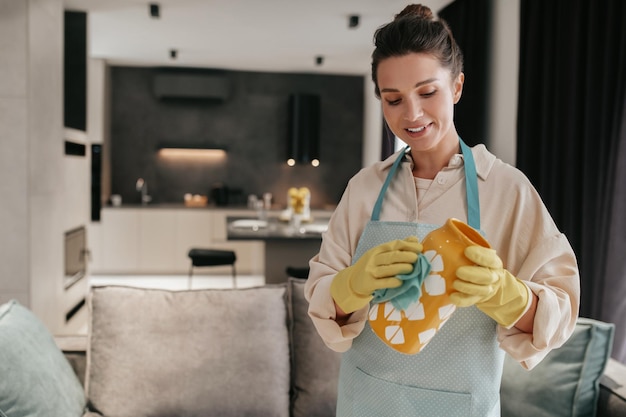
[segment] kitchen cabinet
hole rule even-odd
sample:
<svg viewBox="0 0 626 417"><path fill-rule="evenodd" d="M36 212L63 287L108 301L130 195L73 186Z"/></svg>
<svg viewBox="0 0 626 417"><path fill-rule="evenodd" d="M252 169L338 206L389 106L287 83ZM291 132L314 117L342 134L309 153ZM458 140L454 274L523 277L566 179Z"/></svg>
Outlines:
<svg viewBox="0 0 626 417"><path fill-rule="evenodd" d="M93 258L98 258L100 268L105 272L110 272L114 273L137 270L139 266L139 210L122 210L118 211L112 210L103 210L100 231L101 243L99 246L100 252L92 253ZM92 273L98 272L92 268ZM96 250L97 246L92 249Z"/></svg>
<svg viewBox="0 0 626 417"><path fill-rule="evenodd" d="M245 241L241 242L227 241L226 232L226 217L230 215L251 215L249 210L223 210L182 208L138 207L109 207L102 210L101 223L92 225L88 238L92 255L90 270L91 275L114 274L167 274L186 275L189 271L190 261L187 255L190 248L195 247L235 250L237 257L236 268L238 274L255 275L262 275L264 270L264 242ZM227 265L208 268L197 268L193 274L230 275L231 269Z"/></svg>
<svg viewBox="0 0 626 417"><path fill-rule="evenodd" d="M138 253L138 270L144 273L150 273L169 272L174 270L177 249L176 245L177 215L177 210L145 210L137 209L139 222L138 229L139 236Z"/></svg>

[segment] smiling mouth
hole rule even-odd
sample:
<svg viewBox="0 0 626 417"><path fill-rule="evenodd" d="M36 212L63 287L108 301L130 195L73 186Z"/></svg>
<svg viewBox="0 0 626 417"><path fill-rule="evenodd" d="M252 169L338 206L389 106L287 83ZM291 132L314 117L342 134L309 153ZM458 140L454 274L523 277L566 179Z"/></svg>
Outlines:
<svg viewBox="0 0 626 417"><path fill-rule="evenodd" d="M406 130L411 133L418 133L423 131L429 126L427 125L417 128L407 128Z"/></svg>

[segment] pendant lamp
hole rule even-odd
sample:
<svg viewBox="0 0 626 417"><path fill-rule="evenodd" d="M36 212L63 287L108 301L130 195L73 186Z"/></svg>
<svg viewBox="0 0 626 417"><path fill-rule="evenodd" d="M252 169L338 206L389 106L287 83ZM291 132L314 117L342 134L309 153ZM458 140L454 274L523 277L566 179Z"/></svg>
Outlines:
<svg viewBox="0 0 626 417"><path fill-rule="evenodd" d="M316 167L319 165L320 107L320 98L318 95L306 94L292 94L289 98L289 117L287 155L287 161L288 165L293 166L297 164L310 164Z"/></svg>

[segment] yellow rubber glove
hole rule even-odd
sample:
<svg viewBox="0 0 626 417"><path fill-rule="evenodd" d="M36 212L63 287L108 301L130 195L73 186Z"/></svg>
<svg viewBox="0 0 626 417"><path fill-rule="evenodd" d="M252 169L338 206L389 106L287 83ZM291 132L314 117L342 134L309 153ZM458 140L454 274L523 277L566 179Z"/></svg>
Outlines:
<svg viewBox="0 0 626 417"><path fill-rule="evenodd" d="M356 263L337 273L331 285L331 294L336 304L346 313L351 313L365 307L372 299L374 290L399 287L403 282L395 276L401 274L406 274L412 271L419 254L422 250L422 246L416 237L409 237L403 240L390 241L372 248L365 252Z"/></svg>
<svg viewBox="0 0 626 417"><path fill-rule="evenodd" d="M457 279L453 282L453 287L458 292L453 292L450 297L453 303L458 306L463 307L474 305L501 325L508 328L514 325L527 310L530 300L528 287L521 281L504 268L501 260L497 255L495 250L478 246L470 246L465 249L465 256L477 266L460 266L456 272Z"/></svg>

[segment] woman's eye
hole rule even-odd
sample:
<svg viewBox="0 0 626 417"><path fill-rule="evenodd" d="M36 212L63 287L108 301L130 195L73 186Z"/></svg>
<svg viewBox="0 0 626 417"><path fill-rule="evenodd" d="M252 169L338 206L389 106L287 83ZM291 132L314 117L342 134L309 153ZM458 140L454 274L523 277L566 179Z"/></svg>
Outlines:
<svg viewBox="0 0 626 417"><path fill-rule="evenodd" d="M388 105L394 106L395 105L399 104L401 100L399 99L396 99L392 100L387 100Z"/></svg>
<svg viewBox="0 0 626 417"><path fill-rule="evenodd" d="M421 92L421 96L426 97L430 97L436 94L437 90L431 90L433 91L429 91L422 93Z"/></svg>

